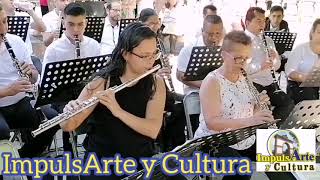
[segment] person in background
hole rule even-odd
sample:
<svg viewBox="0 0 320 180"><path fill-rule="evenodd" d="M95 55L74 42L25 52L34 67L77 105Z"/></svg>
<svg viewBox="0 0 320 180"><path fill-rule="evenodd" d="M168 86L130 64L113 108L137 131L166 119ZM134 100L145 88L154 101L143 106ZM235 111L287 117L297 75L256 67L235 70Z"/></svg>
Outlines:
<svg viewBox="0 0 320 180"><path fill-rule="evenodd" d="M284 15L284 11L282 7L280 6L273 6L270 10L270 14L268 18L266 18L266 25L264 30L267 31L276 31L289 32L289 28L288 24L284 19L283 21Z"/></svg>
<svg viewBox="0 0 320 180"><path fill-rule="evenodd" d="M288 82L287 91L290 96L296 104L304 100L315 100L319 99L319 87L299 87L301 83L305 81L308 75L314 66L319 64L320 52L320 20L319 18L314 21L310 31L309 41L298 45L290 54L287 63L285 67L285 71L288 76Z"/></svg>
<svg viewBox="0 0 320 180"><path fill-rule="evenodd" d="M120 27L119 23L120 23L122 7L120 3L117 1L109 1L109 2L105 4L105 5L107 16L105 19L105 22L102 36L100 46L101 44L101 54L105 55L106 54L111 54L116 45L118 41Z"/></svg>
<svg viewBox="0 0 320 180"><path fill-rule="evenodd" d="M43 41L45 45L45 46L49 46L52 42L54 39L58 39L59 38L59 34L62 27L61 26L63 14L63 11L66 6L67 5L72 1L70 0L53 0L54 2L55 8L51 11L45 15L44 15L42 19L46 26L46 31L42 33L43 37Z"/></svg>

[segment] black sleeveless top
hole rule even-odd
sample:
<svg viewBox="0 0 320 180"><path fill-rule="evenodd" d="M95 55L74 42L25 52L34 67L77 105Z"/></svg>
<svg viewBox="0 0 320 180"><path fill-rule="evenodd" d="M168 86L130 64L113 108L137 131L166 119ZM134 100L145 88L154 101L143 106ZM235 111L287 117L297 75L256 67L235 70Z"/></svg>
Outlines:
<svg viewBox="0 0 320 180"><path fill-rule="evenodd" d="M108 108L100 103L99 103L93 112L93 116L89 119L87 136L84 145L88 152L94 152L101 157L113 157L117 153L121 154L121 157L132 157L136 158L153 156L153 139L152 139L137 132L128 126L119 119L112 115ZM128 87L116 93L115 98L122 109L138 117L145 118L147 104L151 96L147 96L147 89L150 89L150 79L149 75L141 80L132 87ZM119 77L110 77L110 87L122 84L122 83Z"/></svg>

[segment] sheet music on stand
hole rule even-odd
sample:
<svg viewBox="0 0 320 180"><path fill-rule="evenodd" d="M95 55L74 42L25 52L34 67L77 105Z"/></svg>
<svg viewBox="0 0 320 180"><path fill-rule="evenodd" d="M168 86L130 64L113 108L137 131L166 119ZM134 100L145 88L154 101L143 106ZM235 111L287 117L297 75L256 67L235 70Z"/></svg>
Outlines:
<svg viewBox="0 0 320 180"><path fill-rule="evenodd" d="M103 30L105 22L105 17L86 17L87 21L87 25L85 29L84 35L86 36L94 39L100 43L101 41ZM65 26L64 28L63 23L61 23L61 25L60 34L59 36L60 38L65 30Z"/></svg>
<svg viewBox="0 0 320 180"><path fill-rule="evenodd" d="M45 68L40 87L40 91L35 105L37 107L55 102L65 102L77 98L78 94L73 94L73 92L78 92L80 93L84 86L82 83L83 81L88 79L93 73L98 71L108 65L110 59L110 55L105 55L101 56L98 56L64 61L48 63ZM68 97L64 96L66 94L70 95ZM70 91L72 93L65 93Z"/></svg>
<svg viewBox="0 0 320 180"><path fill-rule="evenodd" d="M186 81L192 81L203 80L209 72L210 72L220 67L223 63L221 55L221 47L219 46L214 47L200 46L195 46L197 47L193 47L187 68L184 76Z"/></svg>
<svg viewBox="0 0 320 180"><path fill-rule="evenodd" d="M212 149L223 146L230 146L235 144L256 134L256 130L262 128L266 128L272 124L268 123L261 124L230 131L225 132L211 135L191 140L180 146L171 151L179 154L179 157L188 157L192 156L195 151L201 151L207 153L209 153L205 151ZM156 162L154 170L151 179L163 179L168 176L161 172L160 162ZM130 180L143 179L144 175L145 175L146 171L142 170L135 174L128 177L124 178L124 180ZM179 165L175 163L170 165L177 166ZM158 159L162 159L159 156Z"/></svg>
<svg viewBox="0 0 320 180"><path fill-rule="evenodd" d="M129 18L127 19L122 19L120 20L119 31L119 37L121 33L127 25L133 22L137 21L138 20L134 18L130 19Z"/></svg>
<svg viewBox="0 0 320 180"><path fill-rule="evenodd" d="M280 55L287 51L291 51L292 49L297 36L297 33L283 32L264 31L265 35L271 38L274 42L277 50L279 54Z"/></svg>
<svg viewBox="0 0 320 180"><path fill-rule="evenodd" d="M20 37L25 41L27 36L30 22L30 16L8 16L8 33L16 35Z"/></svg>
<svg viewBox="0 0 320 180"><path fill-rule="evenodd" d="M300 87L320 87L320 63L316 63L313 67L311 71L307 74L306 80L300 84Z"/></svg>

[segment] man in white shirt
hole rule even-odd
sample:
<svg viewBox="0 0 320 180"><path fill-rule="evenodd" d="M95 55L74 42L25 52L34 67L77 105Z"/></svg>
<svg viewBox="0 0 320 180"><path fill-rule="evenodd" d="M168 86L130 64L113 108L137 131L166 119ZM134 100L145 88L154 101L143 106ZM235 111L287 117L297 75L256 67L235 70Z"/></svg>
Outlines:
<svg viewBox="0 0 320 180"><path fill-rule="evenodd" d="M214 15L208 15L204 20L202 31L202 36L198 37L194 42L187 46L183 47L179 54L178 58L177 73L176 72L177 79L183 83L185 87L184 88L184 93L186 94L191 91L195 90L199 90L202 81L188 81L184 80L184 75L186 71L190 59L192 48L195 46L211 46L211 47L220 45L222 41L223 37L223 24L221 19L220 16Z"/></svg>
<svg viewBox="0 0 320 180"><path fill-rule="evenodd" d="M246 66L246 70L248 74L250 79L254 82L256 86L259 91L266 90L269 97L271 101L271 105L275 107L273 113L275 119L280 119L285 120L293 108L294 106L293 102L288 95L281 91L278 96L274 92L278 89L279 85L275 82L276 78L275 76L274 79L271 72L273 68L275 72L280 66L280 59L275 47L273 40L269 37L265 36L265 42L263 39L262 34L265 27L265 12L262 8L256 7L252 7L247 11L245 20L246 28L245 33L252 39L253 53L251 62ZM264 44L267 43L267 46Z"/></svg>
<svg viewBox="0 0 320 180"><path fill-rule="evenodd" d="M51 11L48 13L44 15L42 19L46 26L46 31L43 33L42 33L45 46L49 46L52 42L55 39L59 38L60 29L62 28L61 25L62 20L61 20L63 15L62 13L64 9L71 1L72 0L54 0L55 8Z"/></svg>
<svg viewBox="0 0 320 180"><path fill-rule="evenodd" d="M101 43L101 54L105 55L106 54L111 54L116 45L118 41L119 33L119 25L121 9L121 5L120 3L116 1L112 1L111 3L107 3L105 7L106 7L107 17L105 18L105 22L102 36Z"/></svg>
<svg viewBox="0 0 320 180"><path fill-rule="evenodd" d="M68 60L73 60L77 58L76 56L75 37L76 35L80 40L80 57L82 58L98 56L100 55L100 47L99 43L95 40L91 38L84 36L85 29L87 24L86 16L86 12L84 8L80 4L76 3L69 3L64 10L64 17L63 24L66 29L62 37L51 43L47 48L45 52L44 57L42 68L42 76L45 72L45 67L47 63L63 61ZM68 133L64 133L63 138L64 150L71 151L71 146L68 140L69 138ZM55 103L52 107L60 113L62 114L63 108L66 103Z"/></svg>
<svg viewBox="0 0 320 180"><path fill-rule="evenodd" d="M27 46L28 50L31 55L33 54L32 46L30 38L30 36L32 29L37 31L40 32L40 33L45 31L46 29L46 27L42 20L35 12L31 3L17 3L13 4L13 0L0 0L4 10L6 11L8 16L26 16L26 15L31 17L30 22L29 28L28 30L28 34L25 42ZM23 13L14 11L17 8L23 11Z"/></svg>
<svg viewBox="0 0 320 180"><path fill-rule="evenodd" d="M8 27L8 23L0 23L0 34L6 37L8 44L5 44L3 38L0 38L0 57L1 61L0 76L0 140L8 139L11 135L9 133L10 129L34 129L38 128L40 121L35 109L31 106L29 98L26 93L32 91L32 85L37 81L38 73L31 61L30 55L25 44L21 38L15 35L9 34L7 33ZM34 138L28 139L20 150L19 148L20 157L36 157L50 144L52 137L55 132L51 135L44 133ZM9 53L10 47L6 46L11 46L13 52L19 62L21 71L29 77L28 79L20 77L18 69L13 65L13 61ZM0 22L7 22L7 16L0 4ZM31 137L30 131L23 131L23 137Z"/></svg>

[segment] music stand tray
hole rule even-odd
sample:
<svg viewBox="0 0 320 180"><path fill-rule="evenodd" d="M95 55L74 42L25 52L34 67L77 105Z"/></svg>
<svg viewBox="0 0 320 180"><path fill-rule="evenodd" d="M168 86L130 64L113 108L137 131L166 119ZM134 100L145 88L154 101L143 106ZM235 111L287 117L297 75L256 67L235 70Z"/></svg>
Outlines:
<svg viewBox="0 0 320 180"><path fill-rule="evenodd" d="M105 22L105 17L86 17L87 21L87 25L85 29L84 35L91 38L96 40L96 41L100 43L101 41L103 31ZM65 30L65 26L64 28L63 23L61 23L61 27L59 36L60 38Z"/></svg>
<svg viewBox="0 0 320 180"><path fill-rule="evenodd" d="M122 19L120 20L119 33L119 37L122 31L123 31L126 26L133 22L137 21L137 19L133 18L130 19L130 18L126 19Z"/></svg>
<svg viewBox="0 0 320 180"><path fill-rule="evenodd" d="M59 62L54 62L46 64L40 87L39 94L35 106L37 107L55 102L65 102L77 98L78 94L68 93L68 97L62 95L69 91L74 92L78 91L80 93L83 87L82 82L88 79L93 73L98 71L108 65L110 59L110 55L104 55L102 56L90 57L72 60L68 60Z"/></svg>
<svg viewBox="0 0 320 180"><path fill-rule="evenodd" d="M286 120L280 127L280 129L302 129L300 128L308 129L312 128L312 129L316 128L316 126L320 124L320 100L306 100L297 104L292 111Z"/></svg>
<svg viewBox="0 0 320 180"><path fill-rule="evenodd" d="M250 137L251 136L256 134L256 129L265 128L266 128L271 125L269 124L271 123L263 123L265 124L261 124L247 127L240 129L225 132L211 135L195 139L192 140L187 142L183 145L178 147L171 151L177 153L181 157L190 157L196 151L204 151L214 149L220 146L230 146ZM166 175L165 175L161 172L160 163L161 162L158 162L155 167L154 172L152 175L151 179L165 179ZM143 179L144 175L146 172L142 170L132 175L123 179L127 180L130 180ZM168 162L171 163L175 163L173 162ZM176 164L172 164L173 166Z"/></svg>
<svg viewBox="0 0 320 180"><path fill-rule="evenodd" d="M16 35L22 38L24 42L26 39L28 32L30 21L30 16L8 16L8 33Z"/></svg>
<svg viewBox="0 0 320 180"><path fill-rule="evenodd" d="M291 51L292 49L297 36L297 33L283 32L279 32L267 31L266 30L265 35L269 37L274 41L276 49L280 55L287 51Z"/></svg>
<svg viewBox="0 0 320 180"><path fill-rule="evenodd" d="M196 46L198 47L193 47L187 68L184 76L186 81L193 81L202 80L206 77L208 73L220 67L223 63L221 55L221 47L219 46L214 47L200 46Z"/></svg>

